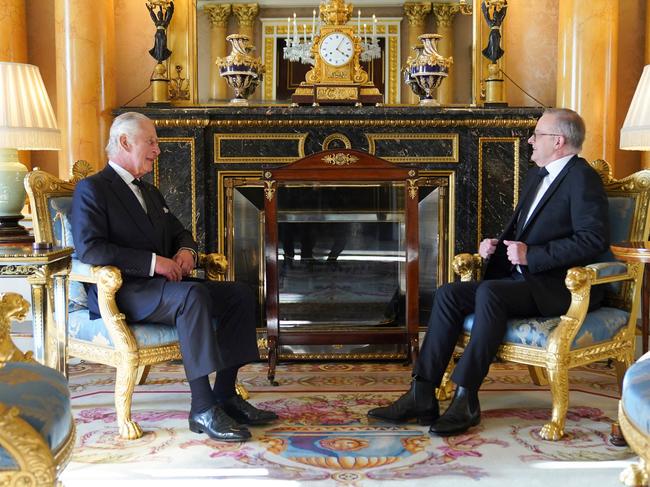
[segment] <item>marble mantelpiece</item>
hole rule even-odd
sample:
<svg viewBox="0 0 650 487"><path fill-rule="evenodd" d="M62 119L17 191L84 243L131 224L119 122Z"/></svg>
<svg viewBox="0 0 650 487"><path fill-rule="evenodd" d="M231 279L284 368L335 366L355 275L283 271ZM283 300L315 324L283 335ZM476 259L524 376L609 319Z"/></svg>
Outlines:
<svg viewBox="0 0 650 487"><path fill-rule="evenodd" d="M190 225L204 250L219 250L218 229L225 226L219 224L217 171L260 171L264 168L288 163L325 148L349 147L366 151L399 164L410 164L426 170L441 170L453 173L452 198L455 252L474 251L480 238L498 234L516 202L520 182L529 164L530 147L526 142L543 110L538 108L422 108L413 106L361 107L295 107L273 105L248 107L129 108L143 113L155 120L162 152L154 174L155 180L185 224Z"/></svg>

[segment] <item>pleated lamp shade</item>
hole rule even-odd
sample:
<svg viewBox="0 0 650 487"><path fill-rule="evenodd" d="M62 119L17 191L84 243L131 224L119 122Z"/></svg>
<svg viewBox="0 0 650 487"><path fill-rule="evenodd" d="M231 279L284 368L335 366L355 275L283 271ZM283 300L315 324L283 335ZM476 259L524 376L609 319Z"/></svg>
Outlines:
<svg viewBox="0 0 650 487"><path fill-rule="evenodd" d="M52 107L40 74L39 68L33 65L9 62L0 62L0 148L8 148L26 150L55 150L61 148L61 139Z"/></svg>
<svg viewBox="0 0 650 487"><path fill-rule="evenodd" d="M642 75L638 84L626 117L620 135L620 148L628 150L650 150L650 65L645 65Z"/></svg>

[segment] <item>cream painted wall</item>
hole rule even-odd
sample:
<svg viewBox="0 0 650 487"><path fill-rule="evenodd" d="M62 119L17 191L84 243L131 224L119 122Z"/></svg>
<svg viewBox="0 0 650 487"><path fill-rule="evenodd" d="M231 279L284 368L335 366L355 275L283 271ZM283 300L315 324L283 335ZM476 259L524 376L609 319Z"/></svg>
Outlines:
<svg viewBox="0 0 650 487"><path fill-rule="evenodd" d="M545 106L553 106L555 102L555 87L557 62L558 0L540 0L533 2L526 0L510 0L504 26L505 36L504 47L507 57L505 71L510 78ZM510 106L539 106L540 104L525 94L506 78L506 86L507 100Z"/></svg>

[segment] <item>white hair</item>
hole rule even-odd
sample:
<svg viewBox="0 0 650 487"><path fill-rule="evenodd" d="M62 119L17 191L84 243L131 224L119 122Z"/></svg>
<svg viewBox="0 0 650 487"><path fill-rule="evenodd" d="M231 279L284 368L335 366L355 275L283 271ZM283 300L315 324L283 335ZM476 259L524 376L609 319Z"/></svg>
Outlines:
<svg viewBox="0 0 650 487"><path fill-rule="evenodd" d="M105 149L107 155L109 159L115 156L119 150L120 137L125 134L130 142L133 137L141 128L141 124L146 121L151 120L143 114L136 112L127 112L116 117L111 126L109 134L109 139Z"/></svg>

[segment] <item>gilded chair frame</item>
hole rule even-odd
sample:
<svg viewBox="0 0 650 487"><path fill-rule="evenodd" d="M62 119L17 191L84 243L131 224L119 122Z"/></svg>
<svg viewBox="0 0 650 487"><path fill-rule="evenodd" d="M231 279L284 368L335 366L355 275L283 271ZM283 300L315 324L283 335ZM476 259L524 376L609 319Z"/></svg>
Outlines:
<svg viewBox="0 0 650 487"><path fill-rule="evenodd" d="M72 271L69 276L69 280L97 285L99 307L101 316L114 344L114 348L68 338L67 355L84 360L116 367L115 406L120 437L124 439L138 439L144 434L141 428L132 418L131 413L132 396L136 384L144 384L151 365L182 358L178 342L166 345L144 347L138 346L124 315L117 306L115 297L122 284L122 278L119 269L113 266L92 266L90 275L79 274ZM31 171L25 178L25 184L33 214L35 242L55 243L53 221L49 212L48 203L51 198L71 196L78 181L91 173L93 169L86 161L77 161L73 167L71 179L66 181L40 170ZM228 262L222 254L199 254L198 265L205 268L206 278L214 280L224 280Z"/></svg>
<svg viewBox="0 0 650 487"><path fill-rule="evenodd" d="M20 417L20 409L14 406L10 407L0 401L0 445L16 463L17 469L0 472L0 485L16 486L21 485L54 486L59 475L70 460L76 436L75 424L71 416L70 432L57 451L52 451L40 433L26 421ZM37 363L33 358L32 352L23 353L15 345L10 335L11 320L23 321L30 306L24 298L16 293L0 294L0 369L8 362L20 362Z"/></svg>
<svg viewBox="0 0 650 487"><path fill-rule="evenodd" d="M503 344L498 349L497 358L527 365L533 382L537 385L549 385L552 396L552 419L541 428L540 435L544 439L554 441L561 439L563 435L569 399L569 369L602 360L614 359L620 389L624 373L634 360L636 321L639 307L644 267L639 263L626 263L626 271L608 276L599 275L597 264L571 268L567 273L565 283L571 294L571 304L549 336L545 348L535 348L523 345ZM628 323L611 340L571 350L572 343L587 315L591 286L621 281L622 287L619 294L606 297L612 305L622 306L630 312ZM610 166L605 160L597 160L591 163L601 177L608 196L633 196L635 200L634 216L628 240L647 240L650 227L650 216L648 212L650 200L650 170L643 170L619 180L612 179ZM482 258L477 254L460 254L455 256L452 265L455 273L460 276L461 282L476 279L482 266ZM450 384L449 378L453 362L452 360L441 385L439 396L443 397L449 392ZM470 335L462 332L458 344L462 349L468 344Z"/></svg>

